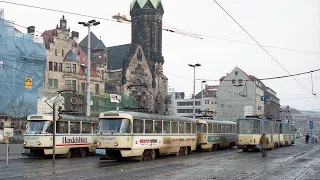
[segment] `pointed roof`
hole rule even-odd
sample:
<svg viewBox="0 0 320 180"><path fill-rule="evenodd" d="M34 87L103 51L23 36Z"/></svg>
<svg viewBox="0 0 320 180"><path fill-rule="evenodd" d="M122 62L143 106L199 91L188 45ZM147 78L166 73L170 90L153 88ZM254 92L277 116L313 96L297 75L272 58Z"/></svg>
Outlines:
<svg viewBox="0 0 320 180"><path fill-rule="evenodd" d="M135 4L138 3L138 6L139 4L140 8L144 8L144 7L147 3L148 1L152 4L155 9L157 9L160 3L162 6L161 1L162 0L133 0L132 4L131 2L131 7L130 9L132 10Z"/></svg>
<svg viewBox="0 0 320 180"><path fill-rule="evenodd" d="M105 50L106 48L103 42L101 40L99 41L98 41L94 49L92 50Z"/></svg>
<svg viewBox="0 0 320 180"><path fill-rule="evenodd" d="M65 57L64 60L73 61L78 61L77 57L73 51L71 50L70 50Z"/></svg>

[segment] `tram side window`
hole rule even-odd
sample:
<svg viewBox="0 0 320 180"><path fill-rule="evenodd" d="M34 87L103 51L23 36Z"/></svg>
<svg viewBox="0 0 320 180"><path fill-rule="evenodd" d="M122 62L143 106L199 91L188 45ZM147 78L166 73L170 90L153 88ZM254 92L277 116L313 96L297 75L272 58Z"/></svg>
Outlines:
<svg viewBox="0 0 320 180"><path fill-rule="evenodd" d="M225 133L225 125L221 125L221 133Z"/></svg>
<svg viewBox="0 0 320 180"><path fill-rule="evenodd" d="M80 122L70 122L70 133L73 134L79 134L80 132Z"/></svg>
<svg viewBox="0 0 320 180"><path fill-rule="evenodd" d="M213 128L212 127L213 125L212 124L208 124L208 133L211 134L213 133Z"/></svg>
<svg viewBox="0 0 320 180"><path fill-rule="evenodd" d="M284 124L280 123L280 129L279 127L280 130L281 135L283 132L283 125Z"/></svg>
<svg viewBox="0 0 320 180"><path fill-rule="evenodd" d="M233 125L233 133L237 133L236 132L237 125Z"/></svg>
<svg viewBox="0 0 320 180"><path fill-rule="evenodd" d="M196 130L197 124L196 123L192 123L192 134L196 134L197 133Z"/></svg>
<svg viewBox="0 0 320 180"><path fill-rule="evenodd" d="M145 133L149 134L153 134L153 121L151 120L145 120Z"/></svg>
<svg viewBox="0 0 320 180"><path fill-rule="evenodd" d="M178 122L171 122L171 133L174 134L178 134Z"/></svg>
<svg viewBox="0 0 320 180"><path fill-rule="evenodd" d="M162 121L156 121L154 122L155 128L155 133L160 134L162 134Z"/></svg>
<svg viewBox="0 0 320 180"><path fill-rule="evenodd" d="M213 124L213 133L217 133L217 126L218 128L217 124Z"/></svg>
<svg viewBox="0 0 320 180"><path fill-rule="evenodd" d="M68 122L60 121L57 122L56 132L62 134L68 134Z"/></svg>
<svg viewBox="0 0 320 180"><path fill-rule="evenodd" d="M220 124L216 125L218 126L217 133L221 133L221 125Z"/></svg>
<svg viewBox="0 0 320 180"><path fill-rule="evenodd" d="M227 130L228 128L227 133L232 133L232 125L228 125Z"/></svg>
<svg viewBox="0 0 320 180"><path fill-rule="evenodd" d="M98 133L99 129L99 123L93 123L93 133Z"/></svg>
<svg viewBox="0 0 320 180"><path fill-rule="evenodd" d="M171 122L165 121L164 120L163 125L164 134L170 134L170 123Z"/></svg>
<svg viewBox="0 0 320 180"><path fill-rule="evenodd" d="M82 132L80 133L85 134L91 134L91 127L89 122L82 122Z"/></svg>
<svg viewBox="0 0 320 180"><path fill-rule="evenodd" d="M179 134L185 134L185 127L183 122L179 122Z"/></svg>
<svg viewBox="0 0 320 180"><path fill-rule="evenodd" d="M191 134L191 123L185 123L186 127L186 134Z"/></svg>
<svg viewBox="0 0 320 180"><path fill-rule="evenodd" d="M144 131L144 124L143 120L133 120L133 125L134 133L141 133L141 135Z"/></svg>
<svg viewBox="0 0 320 180"><path fill-rule="evenodd" d="M253 130L253 134L260 134L260 121L255 120L254 123Z"/></svg>
<svg viewBox="0 0 320 180"><path fill-rule="evenodd" d="M207 133L207 125L205 124L203 124L202 133Z"/></svg>

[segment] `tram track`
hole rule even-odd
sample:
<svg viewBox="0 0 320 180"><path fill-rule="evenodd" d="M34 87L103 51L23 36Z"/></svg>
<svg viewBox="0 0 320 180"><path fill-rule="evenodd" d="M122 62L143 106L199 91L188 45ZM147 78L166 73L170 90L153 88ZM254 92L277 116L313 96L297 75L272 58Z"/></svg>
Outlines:
<svg viewBox="0 0 320 180"><path fill-rule="evenodd" d="M313 153L319 150L320 148L319 146L315 146L317 147L313 147L311 150L307 152L307 151L300 152L289 156L283 159L282 161L286 161L282 163L281 162L277 163L277 165L272 167L272 169L268 170L264 170L259 172L255 175L248 177L248 180L260 179L269 172L275 170L273 169L278 169L280 167L284 165L288 165L288 164L292 163L298 159ZM264 163L256 167L254 168L256 169L262 169L268 164ZM307 172L310 168L306 170ZM302 172L299 176L302 174L304 174ZM300 176L302 177L304 175ZM290 160L285 160L288 159ZM315 162L314 165L316 164Z"/></svg>
<svg viewBox="0 0 320 180"><path fill-rule="evenodd" d="M310 166L305 170L301 173L300 172L300 176L299 174L296 178L293 179L295 180L299 180L301 178L311 169L320 161L318 160L313 163L312 164L311 166Z"/></svg>

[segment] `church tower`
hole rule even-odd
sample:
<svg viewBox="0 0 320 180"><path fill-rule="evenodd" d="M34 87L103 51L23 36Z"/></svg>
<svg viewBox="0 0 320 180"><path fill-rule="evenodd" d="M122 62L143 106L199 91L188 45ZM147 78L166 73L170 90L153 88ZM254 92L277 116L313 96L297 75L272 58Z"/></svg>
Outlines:
<svg viewBox="0 0 320 180"><path fill-rule="evenodd" d="M131 4L131 10L130 12L132 24L132 44L137 44L141 45L145 54L146 58L150 61L154 61L153 63L157 62L162 64L164 61L162 54L162 19L164 12L161 0L134 0Z"/></svg>

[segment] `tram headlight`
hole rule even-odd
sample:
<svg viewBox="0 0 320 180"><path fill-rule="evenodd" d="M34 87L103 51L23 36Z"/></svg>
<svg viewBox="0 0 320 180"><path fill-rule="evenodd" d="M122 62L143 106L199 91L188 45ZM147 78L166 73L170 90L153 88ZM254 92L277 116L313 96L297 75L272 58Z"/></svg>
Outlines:
<svg viewBox="0 0 320 180"><path fill-rule="evenodd" d="M41 145L41 142L39 141L38 140L37 145Z"/></svg>
<svg viewBox="0 0 320 180"><path fill-rule="evenodd" d="M27 142L25 140L23 144L26 145L27 145Z"/></svg>
<svg viewBox="0 0 320 180"><path fill-rule="evenodd" d="M99 141L97 141L97 146L100 146L101 144L101 142Z"/></svg>
<svg viewBox="0 0 320 180"><path fill-rule="evenodd" d="M114 146L118 146L118 142L114 142Z"/></svg>

